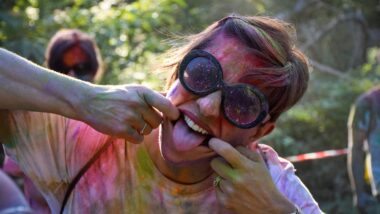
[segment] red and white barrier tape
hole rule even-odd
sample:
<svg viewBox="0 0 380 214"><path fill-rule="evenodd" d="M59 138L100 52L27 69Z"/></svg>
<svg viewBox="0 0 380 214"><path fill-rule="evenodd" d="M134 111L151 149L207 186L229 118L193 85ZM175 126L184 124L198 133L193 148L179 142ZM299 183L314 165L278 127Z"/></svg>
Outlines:
<svg viewBox="0 0 380 214"><path fill-rule="evenodd" d="M340 149L336 150L328 150L317 152L308 153L292 156L291 156L284 158L292 162L299 162L309 160L319 159L337 156L342 155L346 155L347 153L347 149Z"/></svg>

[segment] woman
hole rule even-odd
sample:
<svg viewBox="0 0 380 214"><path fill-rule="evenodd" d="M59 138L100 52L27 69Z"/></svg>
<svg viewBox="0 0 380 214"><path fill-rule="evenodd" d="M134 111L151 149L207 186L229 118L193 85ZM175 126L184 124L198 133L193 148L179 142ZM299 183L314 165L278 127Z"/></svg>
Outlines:
<svg viewBox="0 0 380 214"><path fill-rule="evenodd" d="M61 29L51 38L45 52L46 66L50 69L85 81L94 82L99 82L104 74L102 58L94 39L87 34L77 29Z"/></svg>
<svg viewBox="0 0 380 214"><path fill-rule="evenodd" d="M169 89L166 98L155 92L141 86L98 86L72 80L54 75L6 53L1 54L0 70L3 76L34 88L34 94L43 100L42 104L31 101L23 94L2 104L2 108L12 110L3 113L2 127L9 127L0 135L9 154L17 160L22 168L41 189L54 213L60 210L69 213L271 213L320 213L319 207L303 184L295 175L291 164L281 158L269 147L252 143L271 132L279 115L297 102L306 90L308 79L308 70L305 57L294 46L289 35L290 26L281 21L264 17L251 17L229 16L213 24L200 33L191 37L189 43L174 52L174 60L166 67L173 68L168 83ZM35 69L38 76L32 83L25 83L19 75L8 72L5 61L9 58L22 66L15 68L20 72L26 67ZM93 126L96 131L84 123L52 114L18 111L12 109L37 110L58 114L83 121ZM78 94L71 98L65 94L75 90ZM15 86L14 92L22 90ZM67 91L61 91L62 87L66 87ZM107 133L111 135L102 134L96 130Z"/></svg>

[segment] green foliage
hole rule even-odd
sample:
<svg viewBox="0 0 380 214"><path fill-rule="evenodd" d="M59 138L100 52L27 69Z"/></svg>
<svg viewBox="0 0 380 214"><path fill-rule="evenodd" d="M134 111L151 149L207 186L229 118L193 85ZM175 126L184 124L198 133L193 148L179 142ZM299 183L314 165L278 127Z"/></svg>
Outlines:
<svg viewBox="0 0 380 214"><path fill-rule="evenodd" d="M148 85L156 87L160 86L159 82L148 72L151 67L155 67L151 62L155 55L167 49L168 45L160 41L167 37L166 32L178 32L183 28L177 23L174 15L186 7L186 3L182 0L142 0L129 3L119 0L105 0L98 3L83 0L54 2L45 0L35 0L33 1L18 1L8 4L0 10L0 45L40 64L44 61L44 50L48 41L55 32L61 28L77 28L87 32L95 38L103 57L107 72L103 82L108 83L138 83L147 82ZM143 74L134 73L135 69L139 69Z"/></svg>

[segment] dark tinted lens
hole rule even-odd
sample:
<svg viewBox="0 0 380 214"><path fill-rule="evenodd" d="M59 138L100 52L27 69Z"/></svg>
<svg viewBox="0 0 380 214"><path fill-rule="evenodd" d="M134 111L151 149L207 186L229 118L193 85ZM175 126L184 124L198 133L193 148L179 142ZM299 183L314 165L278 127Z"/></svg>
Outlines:
<svg viewBox="0 0 380 214"><path fill-rule="evenodd" d="M236 86L232 86L230 87L226 87L224 93L224 98L223 102L225 115L229 120L234 122L235 124L244 125L254 122L258 117L261 111L261 102L258 96L254 91L254 90L247 86L238 87Z"/></svg>
<svg viewBox="0 0 380 214"><path fill-rule="evenodd" d="M69 72L69 68L65 66L61 63L56 63L54 64L49 67L50 69L63 74L67 74Z"/></svg>
<svg viewBox="0 0 380 214"><path fill-rule="evenodd" d="M202 93L207 92L215 88L219 81L219 73L217 66L212 63L209 59L202 57L196 57L191 60L186 67L183 73L183 83L191 90L198 93Z"/></svg>
<svg viewBox="0 0 380 214"><path fill-rule="evenodd" d="M81 76L89 74L93 74L94 72L92 68L91 70L91 67L89 63L81 63L74 65L72 68L72 69L75 73L77 76Z"/></svg>

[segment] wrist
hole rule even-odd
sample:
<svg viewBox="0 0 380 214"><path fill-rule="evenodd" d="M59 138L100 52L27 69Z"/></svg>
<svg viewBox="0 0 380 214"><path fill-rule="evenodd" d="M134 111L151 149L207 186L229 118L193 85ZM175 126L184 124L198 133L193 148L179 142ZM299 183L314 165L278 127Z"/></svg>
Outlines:
<svg viewBox="0 0 380 214"><path fill-rule="evenodd" d="M88 114L86 110L89 102L93 97L96 97L96 92L100 86L86 82L78 81L77 83L73 85L73 87L69 89L69 93L65 93L65 102L66 102L68 106L67 111L62 114L65 116L74 119L86 122L88 118L87 118L89 114Z"/></svg>

